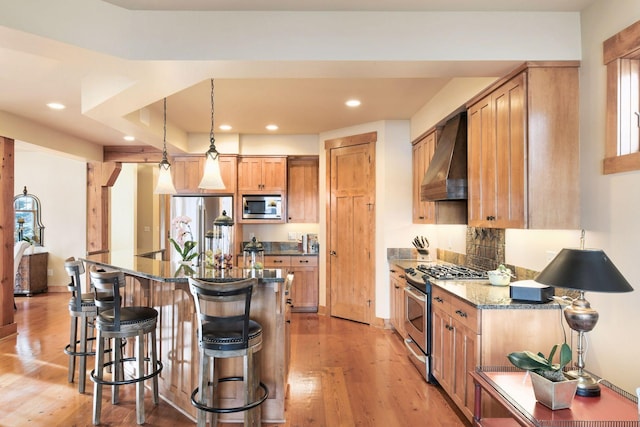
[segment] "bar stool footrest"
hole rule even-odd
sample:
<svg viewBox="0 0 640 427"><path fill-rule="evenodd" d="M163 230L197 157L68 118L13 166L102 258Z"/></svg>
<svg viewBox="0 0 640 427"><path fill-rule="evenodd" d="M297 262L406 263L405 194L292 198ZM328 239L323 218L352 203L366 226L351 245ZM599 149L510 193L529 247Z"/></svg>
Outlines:
<svg viewBox="0 0 640 427"><path fill-rule="evenodd" d="M156 364L156 369L143 377L139 377L122 380L108 380L100 379L95 376L95 369L91 370L90 377L93 382L104 385L123 385L132 384L148 380L158 375L163 370L163 365L161 361L157 359ZM120 363L124 367L124 362L137 362L136 357L130 357L128 358L121 359ZM115 365L116 361L111 361L104 364L104 368ZM150 358L146 357L144 359L145 362L150 362Z"/></svg>
<svg viewBox="0 0 640 427"><path fill-rule="evenodd" d="M226 408L210 407L200 403L196 399L199 392L199 386L191 393L191 404L198 409L208 412L219 413L224 413L222 414L240 412L252 409L262 404L269 396L269 391L267 386L261 381L258 386L263 390L263 396L260 398L243 406L230 408ZM239 381L243 381L245 377L226 377L218 379L218 382ZM213 385L210 381L207 385Z"/></svg>

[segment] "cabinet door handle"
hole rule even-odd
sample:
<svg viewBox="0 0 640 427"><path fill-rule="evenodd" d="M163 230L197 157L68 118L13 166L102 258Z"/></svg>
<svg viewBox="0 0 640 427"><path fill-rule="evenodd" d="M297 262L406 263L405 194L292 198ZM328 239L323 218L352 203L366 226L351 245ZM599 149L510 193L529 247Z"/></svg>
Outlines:
<svg viewBox="0 0 640 427"><path fill-rule="evenodd" d="M455 314L456 313L457 314L461 317L466 318L467 316L466 312L465 312L461 310L456 310Z"/></svg>
<svg viewBox="0 0 640 427"><path fill-rule="evenodd" d="M332 250L331 252L330 250L330 255L333 256L337 256L337 253L336 252Z"/></svg>
<svg viewBox="0 0 640 427"><path fill-rule="evenodd" d="M307 263L310 261L308 260L299 260L299 263Z"/></svg>
<svg viewBox="0 0 640 427"><path fill-rule="evenodd" d="M274 265L276 263L283 263L283 260L273 260Z"/></svg>
<svg viewBox="0 0 640 427"><path fill-rule="evenodd" d="M487 215L486 220L490 221L494 221L496 219L495 216L491 215L492 216L488 216Z"/></svg>
<svg viewBox="0 0 640 427"><path fill-rule="evenodd" d="M442 303L444 302L442 298L438 297L434 297L434 301L439 302L437 303Z"/></svg>

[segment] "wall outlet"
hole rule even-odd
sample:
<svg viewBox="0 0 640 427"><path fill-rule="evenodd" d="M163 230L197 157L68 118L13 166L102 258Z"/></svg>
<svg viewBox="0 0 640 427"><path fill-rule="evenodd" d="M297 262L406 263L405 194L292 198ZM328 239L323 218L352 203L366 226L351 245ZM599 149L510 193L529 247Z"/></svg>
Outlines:
<svg viewBox="0 0 640 427"><path fill-rule="evenodd" d="M251 240L255 237L255 233L251 232L249 234L249 239Z"/></svg>
<svg viewBox="0 0 640 427"><path fill-rule="evenodd" d="M546 253L546 262L548 263L554 259L557 254L557 251L547 250Z"/></svg>
<svg viewBox="0 0 640 427"><path fill-rule="evenodd" d="M52 275L53 277L53 269L47 269L47 276L51 277Z"/></svg>
<svg viewBox="0 0 640 427"><path fill-rule="evenodd" d="M297 232L288 232L288 240L292 241L297 240L296 233Z"/></svg>

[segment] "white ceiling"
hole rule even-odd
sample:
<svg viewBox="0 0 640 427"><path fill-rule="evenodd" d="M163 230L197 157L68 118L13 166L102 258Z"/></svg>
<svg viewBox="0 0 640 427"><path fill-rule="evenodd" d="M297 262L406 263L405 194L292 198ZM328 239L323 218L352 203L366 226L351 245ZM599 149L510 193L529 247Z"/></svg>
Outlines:
<svg viewBox="0 0 640 427"><path fill-rule="evenodd" d="M108 2L132 10L180 10L237 11L242 10L265 11L269 10L288 11L508 11L516 10L539 11L578 11L594 1L588 0L441 0L267 0L104 0Z"/></svg>
<svg viewBox="0 0 640 427"><path fill-rule="evenodd" d="M215 125L226 123L233 125L232 133L248 134L267 133L263 127L269 123L279 124L281 134L311 134L383 119L408 119L453 77L499 76L513 67L515 61L498 59L494 61L382 61L362 60L323 62L264 62L220 61L215 64L216 73L200 70L198 62L131 60L103 53L109 48L88 49L80 34L73 34L79 40L77 44L60 41L34 33L27 28L4 27L0 17L0 110L101 145L129 144L121 139L130 130L143 143L159 146L162 141L158 133L157 118L162 116L162 92L167 98L167 115L172 139L191 133L208 133L210 128L210 77L215 73ZM307 11L335 10L340 11L498 11L511 10L534 11L580 11L595 0L269 0L103 0L129 13L151 13L155 10L188 11L230 11L234 10ZM120 89L124 94L129 86L146 80L153 90L128 93L111 102L108 110L101 105L101 89L107 94ZM148 119L144 112L150 112L156 129L145 133L135 122ZM58 40L67 38L54 18L46 21ZM49 111L43 104L57 100L68 105L64 112ZM343 103L350 98L360 98L363 106L349 110ZM12 6L0 6L0 15L7 13ZM183 77L184 67L189 67L189 78ZM157 95L149 99L148 92Z"/></svg>

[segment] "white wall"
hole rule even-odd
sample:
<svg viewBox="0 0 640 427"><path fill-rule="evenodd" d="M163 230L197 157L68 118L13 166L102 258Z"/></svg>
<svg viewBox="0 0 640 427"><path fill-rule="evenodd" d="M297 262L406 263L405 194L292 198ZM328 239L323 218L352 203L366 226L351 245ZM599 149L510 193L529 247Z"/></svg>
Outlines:
<svg viewBox="0 0 640 427"><path fill-rule="evenodd" d="M69 277L64 268L64 259L73 256L77 258L86 254L86 163L56 154L42 151L31 145L20 143L20 148L15 151L14 166L14 194L22 194L25 184L29 193L38 197L41 203L42 211L41 219L44 226L44 247L49 252L48 266L54 275L48 277L48 284L50 288L58 286L66 292Z"/></svg>
<svg viewBox="0 0 640 427"><path fill-rule="evenodd" d="M580 119L581 159L582 225L587 231L587 246L602 248L636 290L629 294L608 294L588 293L587 298L600 314L600 319L594 330L588 334L589 342L586 364L587 368L631 392L640 385L640 372L635 366L640 354L640 342L635 326L640 324L640 265L637 254L637 242L640 235L640 171L608 175L602 175L602 160L604 156L604 135L606 72L602 59L602 45L603 41L640 19L640 2L633 0L599 0L584 12L581 19L583 54L581 73L581 115Z"/></svg>

